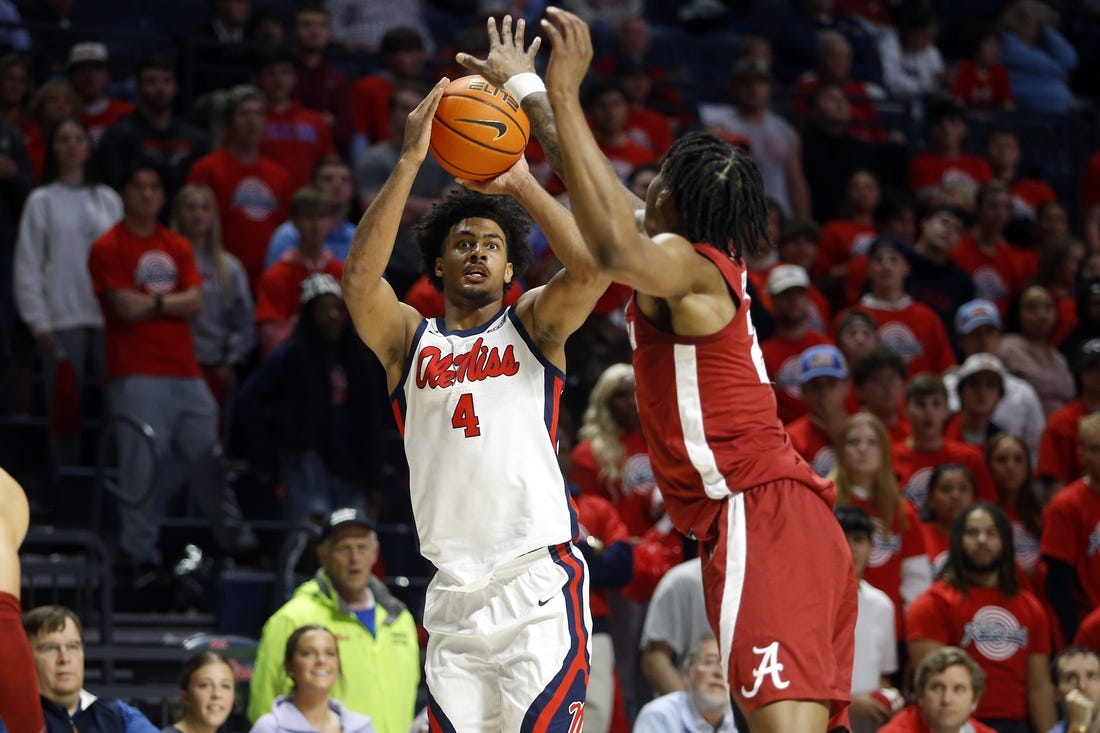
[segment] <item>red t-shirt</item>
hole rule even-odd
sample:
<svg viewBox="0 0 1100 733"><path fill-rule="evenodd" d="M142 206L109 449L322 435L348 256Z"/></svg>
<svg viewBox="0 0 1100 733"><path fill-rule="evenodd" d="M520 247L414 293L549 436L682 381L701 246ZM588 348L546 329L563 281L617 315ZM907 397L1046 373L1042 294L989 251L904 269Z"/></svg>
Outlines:
<svg viewBox="0 0 1100 733"><path fill-rule="evenodd" d="M1010 245L1002 239L996 243L993 254L983 251L979 246L973 232L965 232L949 255L951 259L971 276L975 289L975 298L982 298L996 303L1003 314L1010 299L1024 288L1033 273L1027 266L1020 250Z"/></svg>
<svg viewBox="0 0 1100 733"><path fill-rule="evenodd" d="M927 553L933 566L933 578L937 575L946 562L950 544L950 538L949 533L942 530L933 522L923 522L921 527Z"/></svg>
<svg viewBox="0 0 1100 733"><path fill-rule="evenodd" d="M932 733L924 721L919 708L915 703L905 708L878 729L879 733ZM998 733L995 730L983 724L971 716L968 722L973 728L973 733Z"/></svg>
<svg viewBox="0 0 1100 733"><path fill-rule="evenodd" d="M896 611L895 625L898 639L903 638L904 604L901 596L902 562L913 557L928 557L919 517L912 505L902 501L887 532L872 502L854 496L852 502L870 515L874 524L873 547L863 579L889 596L893 603Z"/></svg>
<svg viewBox="0 0 1100 733"><path fill-rule="evenodd" d="M774 336L760 344L767 371L773 382L779 419L786 424L806 414L808 408L801 395L800 377L801 373L800 356L805 349L815 345L832 343L825 335L812 329L807 329L799 339L789 340ZM811 457L803 454L807 459Z"/></svg>
<svg viewBox="0 0 1100 733"><path fill-rule="evenodd" d="M887 137L887 129L881 123L880 118L863 82L855 79L850 79L843 84L843 91L849 102L850 110L849 134L871 143L877 143L885 141ZM804 119L809 115L809 101L814 91L821 83L816 72L809 72L798 81L796 90L795 109L798 116Z"/></svg>
<svg viewBox="0 0 1100 733"><path fill-rule="evenodd" d="M975 190L982 184L994 178L988 163L981 158L961 152L955 159L947 159L933 152L925 152L914 157L910 163L907 179L907 187L915 193L923 196L931 194L942 185L959 181L964 181L972 184Z"/></svg>
<svg viewBox="0 0 1100 733"><path fill-rule="evenodd" d="M825 476L829 474L836 465L836 456L831 437L812 420L810 414L805 414L786 425L786 430L794 447L803 458L807 460L818 475Z"/></svg>
<svg viewBox="0 0 1100 733"><path fill-rule="evenodd" d="M0 685L0 720L10 733L42 733L45 729L37 681L35 663L21 619L21 608L19 599L8 593L0 592L0 666L4 671L4 684Z"/></svg>
<svg viewBox="0 0 1100 733"><path fill-rule="evenodd" d="M165 295L201 287L202 279L196 265L190 242L158 223L150 237L137 236L123 220L92 242L88 263L94 290L100 300L105 320L105 340L108 380L125 376L199 377L201 372L195 358L191 327L187 320L165 317L128 324L118 317L105 299L109 290L135 290L142 293Z"/></svg>
<svg viewBox="0 0 1100 733"><path fill-rule="evenodd" d="M1084 646L1094 650L1100 650L1100 607L1098 607L1082 620L1073 641L1074 646Z"/></svg>
<svg viewBox="0 0 1100 733"><path fill-rule="evenodd" d="M601 475L590 441L584 440L575 445L572 455L572 469L569 479L580 488L582 494L590 494L603 497L615 506L631 537L642 537L660 516L654 517L654 492L656 488L649 456L649 448L641 432L633 431L621 436L623 452L619 466L620 476L618 482L611 482Z"/></svg>
<svg viewBox="0 0 1100 733"><path fill-rule="evenodd" d="M908 374L913 375L926 371L941 374L956 363L952 346L942 322L936 312L926 305L907 297L897 305L888 305L867 295L857 304L839 314L834 320L837 325L850 310L857 310L867 313L874 319L881 344L904 358L908 365Z"/></svg>
<svg viewBox="0 0 1100 733"><path fill-rule="evenodd" d="M981 451L967 444L957 441L945 439L940 449L932 452L916 452L910 446L908 440L892 443L892 463L895 474L898 478L898 485L904 495L918 510L923 509L930 489L929 483L933 470L941 464L958 463L970 469L975 481L975 498L996 503L998 498Z"/></svg>
<svg viewBox="0 0 1100 733"><path fill-rule="evenodd" d="M412 306L426 318L441 317L445 315L445 303L442 292L437 290L426 275L422 275L407 291L403 300L407 304ZM504 295L502 302L502 307L507 307L514 304L525 291L521 282L514 282Z"/></svg>
<svg viewBox="0 0 1100 733"><path fill-rule="evenodd" d="M341 282L344 264L337 259L326 249L321 258L315 261L309 261L296 249L286 251L280 259L263 273L257 292L255 315L256 322L271 321L290 321L298 314L300 302L300 285L310 275L325 272Z"/></svg>
<svg viewBox="0 0 1100 733"><path fill-rule="evenodd" d="M202 183L212 188L217 201L225 249L240 259L255 289L263 270L268 244L276 228L288 218L288 204L293 191L290 175L280 164L261 155L253 165L243 162L223 148L214 151L196 161L188 176L188 183Z"/></svg>
<svg viewBox="0 0 1100 733"><path fill-rule="evenodd" d="M1077 580L1075 591L1079 613L1083 616L1100 606L1100 491L1093 488L1082 478L1064 487L1056 493L1044 511L1040 550L1042 555L1061 560L1075 569Z"/></svg>
<svg viewBox="0 0 1100 733"><path fill-rule="evenodd" d="M260 149L261 155L279 163L290 173L292 188L296 189L308 183L314 165L319 158L335 152L331 130L327 121L319 114L302 106L297 102L291 102L284 111L278 112L268 109L264 136Z"/></svg>
<svg viewBox="0 0 1100 733"><path fill-rule="evenodd" d="M1079 186L1079 198L1082 204L1089 205L1100 205L1100 150L1090 158L1082 175Z"/></svg>
<svg viewBox="0 0 1100 733"><path fill-rule="evenodd" d="M371 145L391 138L389 102L395 86L388 73L366 75L354 83L352 91L353 119L356 132L363 134Z"/></svg>
<svg viewBox="0 0 1100 733"><path fill-rule="evenodd" d="M1031 654L1049 655L1051 648L1049 621L1039 602L1029 591L1023 590L1007 600L998 589L971 587L965 596L956 588L941 580L936 582L912 603L906 615L907 641L923 639L963 648L986 674L985 691L975 712L978 718L1027 721L1027 661Z"/></svg>
<svg viewBox="0 0 1100 733"><path fill-rule="evenodd" d="M1040 477L1050 478L1064 484L1079 478L1084 473L1078 455L1078 436L1080 420L1091 413L1080 398L1068 403L1051 414L1041 435L1035 474Z"/></svg>
<svg viewBox="0 0 1100 733"><path fill-rule="evenodd" d="M134 104L116 99L108 99L102 109L90 114L86 109L80 112L79 117L80 121L87 129L94 146L99 141L106 129L123 117L134 111Z"/></svg>
<svg viewBox="0 0 1100 733"><path fill-rule="evenodd" d="M630 535L616 510L608 500L600 496L589 494L579 494L574 500L577 508L581 542L589 536L597 537L606 548L617 542L630 542ZM601 587L591 586L590 591L590 601L591 615L595 618L607 618L611 616L611 611L606 598L606 591Z"/></svg>
<svg viewBox="0 0 1100 733"><path fill-rule="evenodd" d="M665 153L671 145L674 139L673 128L668 118L656 111L644 107L632 109L628 114L626 122L626 134L634 142L651 151L654 155L659 157Z"/></svg>
<svg viewBox="0 0 1100 733"><path fill-rule="evenodd" d="M968 107L989 109L1005 107L1013 102L1013 97L1007 69L1003 64L997 63L986 69L979 69L971 59L962 59L958 66L952 94L959 102Z"/></svg>
<svg viewBox="0 0 1100 733"><path fill-rule="evenodd" d="M825 224L821 231L818 257L816 261L815 275L827 275L840 266L849 264L853 257L865 254L876 233L874 225L852 220L834 220Z"/></svg>
<svg viewBox="0 0 1100 733"><path fill-rule="evenodd" d="M1013 198L1013 206L1014 214L1028 218L1033 219L1038 208L1056 199L1056 195L1050 185L1043 180L1027 178L1019 178L1011 184L1011 191Z"/></svg>
<svg viewBox="0 0 1100 733"><path fill-rule="evenodd" d="M795 481L805 485L831 507L835 501L835 486L814 473L811 466L795 451L776 414L775 398L748 314L751 300L743 287L745 267L714 246L696 243L693 248L718 268L739 307L734 317L718 332L705 336L680 336L657 327L638 308L635 298L627 305L626 318L635 348L633 354L640 420L644 432L662 438L649 444L651 466L672 522L683 533L693 532L697 539L711 541L724 495L781 480Z"/></svg>

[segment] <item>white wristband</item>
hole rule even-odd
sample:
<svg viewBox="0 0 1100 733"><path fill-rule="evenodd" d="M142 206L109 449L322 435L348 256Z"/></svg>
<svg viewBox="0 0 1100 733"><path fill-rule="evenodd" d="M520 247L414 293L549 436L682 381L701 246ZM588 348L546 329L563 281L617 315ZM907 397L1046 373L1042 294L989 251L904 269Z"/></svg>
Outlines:
<svg viewBox="0 0 1100 733"><path fill-rule="evenodd" d="M527 96L534 93L545 92L546 87L543 81L536 73L530 72L523 72L510 77L504 84L505 90L515 98L518 102L522 102Z"/></svg>

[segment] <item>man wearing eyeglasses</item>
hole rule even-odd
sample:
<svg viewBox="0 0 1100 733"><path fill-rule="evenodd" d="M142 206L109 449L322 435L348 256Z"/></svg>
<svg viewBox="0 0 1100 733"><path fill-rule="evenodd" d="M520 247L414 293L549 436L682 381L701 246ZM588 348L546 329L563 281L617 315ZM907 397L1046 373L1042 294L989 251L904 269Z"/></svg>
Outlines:
<svg viewBox="0 0 1100 733"><path fill-rule="evenodd" d="M83 689L84 675L84 651L81 622L74 612L65 607L49 605L35 608L23 614L23 623L33 654L47 733L157 733L157 728L137 709L121 701L100 699Z"/></svg>

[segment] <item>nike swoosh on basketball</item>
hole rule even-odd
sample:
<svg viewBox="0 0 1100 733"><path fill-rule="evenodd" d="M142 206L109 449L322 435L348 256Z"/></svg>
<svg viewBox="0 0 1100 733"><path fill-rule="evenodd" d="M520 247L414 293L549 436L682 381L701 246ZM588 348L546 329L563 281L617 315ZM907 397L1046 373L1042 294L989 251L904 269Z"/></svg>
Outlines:
<svg viewBox="0 0 1100 733"><path fill-rule="evenodd" d="M496 131L496 135L492 140L497 140L504 136L507 131L507 127L506 123L499 121L488 120L468 118L456 118L454 122L464 122L472 124L490 127Z"/></svg>

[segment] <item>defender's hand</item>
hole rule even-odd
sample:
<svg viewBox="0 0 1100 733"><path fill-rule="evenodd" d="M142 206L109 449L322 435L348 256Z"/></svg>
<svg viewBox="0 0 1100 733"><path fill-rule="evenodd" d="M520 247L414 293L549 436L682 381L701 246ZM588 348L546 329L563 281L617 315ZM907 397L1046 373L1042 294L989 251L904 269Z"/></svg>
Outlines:
<svg viewBox="0 0 1100 733"><path fill-rule="evenodd" d="M499 32L494 18L487 19L487 29L490 49L486 59L482 60L465 53L456 53L456 61L466 68L482 76L493 85L501 88L508 79L520 73L536 71L534 61L542 40L536 37L528 48L524 49L525 20L521 18L517 20L513 31L513 24L511 15L505 15Z"/></svg>
<svg viewBox="0 0 1100 733"><path fill-rule="evenodd" d="M587 23L577 16L557 7L548 7L546 12L548 17L540 22L552 43L552 50L546 75L546 82L548 90L555 92L579 94L580 87L589 69L593 56L593 48Z"/></svg>

